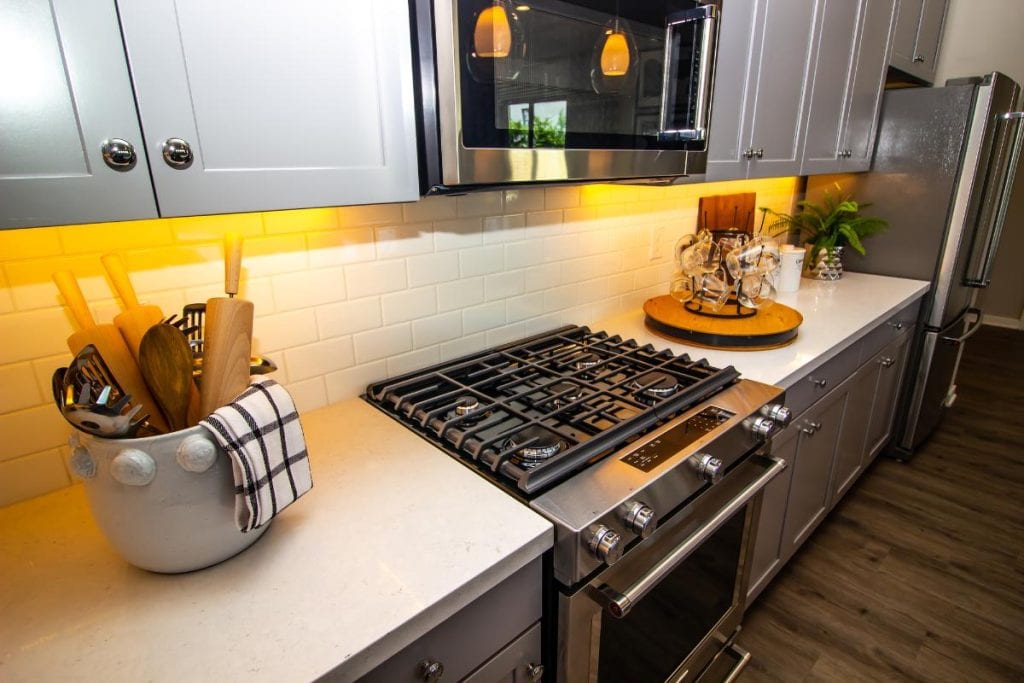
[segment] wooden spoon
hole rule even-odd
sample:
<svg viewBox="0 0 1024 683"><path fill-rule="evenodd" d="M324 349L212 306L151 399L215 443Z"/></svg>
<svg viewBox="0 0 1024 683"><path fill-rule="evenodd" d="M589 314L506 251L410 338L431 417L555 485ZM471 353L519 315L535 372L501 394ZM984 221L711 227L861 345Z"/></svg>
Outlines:
<svg viewBox="0 0 1024 683"><path fill-rule="evenodd" d="M190 394L194 389L192 378L193 356L188 343L181 331L169 324L159 323L151 327L142 338L139 350L139 363L142 375L173 430L184 429L188 424L188 411Z"/></svg>

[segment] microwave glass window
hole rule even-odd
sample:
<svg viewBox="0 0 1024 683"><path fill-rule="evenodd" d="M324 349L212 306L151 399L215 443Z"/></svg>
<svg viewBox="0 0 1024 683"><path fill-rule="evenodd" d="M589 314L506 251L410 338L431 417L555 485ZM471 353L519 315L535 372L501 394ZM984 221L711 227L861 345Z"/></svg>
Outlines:
<svg viewBox="0 0 1024 683"><path fill-rule="evenodd" d="M518 4L502 0L458 0L459 92L464 146L474 148L657 149L702 149L702 144L664 133L693 125L700 57L701 20L690 21L669 30L674 18L692 11L701 4L691 0L630 0L543 0Z"/></svg>

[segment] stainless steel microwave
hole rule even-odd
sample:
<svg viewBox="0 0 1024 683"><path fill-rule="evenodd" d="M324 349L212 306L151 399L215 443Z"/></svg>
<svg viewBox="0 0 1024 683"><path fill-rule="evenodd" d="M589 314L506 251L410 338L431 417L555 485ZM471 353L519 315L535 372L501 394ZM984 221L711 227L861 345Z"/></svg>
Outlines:
<svg viewBox="0 0 1024 683"><path fill-rule="evenodd" d="M701 180L705 169L720 1L658 0L414 0L422 190L425 195L528 183L575 182L610 180L656 181Z"/></svg>

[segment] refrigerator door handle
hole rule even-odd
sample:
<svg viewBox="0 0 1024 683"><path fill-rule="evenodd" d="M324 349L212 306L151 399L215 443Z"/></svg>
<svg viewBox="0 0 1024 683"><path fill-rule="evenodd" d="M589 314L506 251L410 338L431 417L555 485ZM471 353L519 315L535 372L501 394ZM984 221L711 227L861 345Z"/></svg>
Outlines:
<svg viewBox="0 0 1024 683"><path fill-rule="evenodd" d="M967 310L965 314L973 314L977 317L973 325L968 328L963 334L958 337L942 336L940 340L955 345L963 343L977 332L981 327L983 323L983 311L979 308L972 307Z"/></svg>
<svg viewBox="0 0 1024 683"><path fill-rule="evenodd" d="M991 281L991 271L1007 210L1009 205L1016 168L1024 141L1024 112L1017 111L1000 114L997 118L998 127L1011 126L1012 131L1007 138L1011 141L1003 148L994 152L988 171L989 174L1001 173L1002 177L990 179L995 186L991 194L983 199L982 213L987 213L988 217L979 219L979 229L984 229L984 238L975 240L973 247L980 247L984 255L978 263L975 254L971 254L970 263L975 267L965 275L964 284L971 287L982 288L987 287Z"/></svg>

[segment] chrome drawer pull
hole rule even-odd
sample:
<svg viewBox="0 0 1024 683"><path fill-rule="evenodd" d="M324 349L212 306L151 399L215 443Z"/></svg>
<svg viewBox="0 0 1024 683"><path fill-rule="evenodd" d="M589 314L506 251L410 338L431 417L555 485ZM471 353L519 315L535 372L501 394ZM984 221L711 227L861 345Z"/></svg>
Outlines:
<svg viewBox="0 0 1024 683"><path fill-rule="evenodd" d="M806 427L802 428L803 433L809 436L813 436L822 426L820 422L809 422Z"/></svg>
<svg viewBox="0 0 1024 683"><path fill-rule="evenodd" d="M816 379L812 377L808 377L809 381L819 388L825 388L827 384L827 378Z"/></svg>
<svg viewBox="0 0 1024 683"><path fill-rule="evenodd" d="M892 367L895 363L895 358L885 357L879 360L879 362L884 368L888 368Z"/></svg>
<svg viewBox="0 0 1024 683"><path fill-rule="evenodd" d="M890 321L885 324L891 327L897 331L903 330L904 324L902 321Z"/></svg>
<svg viewBox="0 0 1024 683"><path fill-rule="evenodd" d="M444 667L440 661L427 660L419 662L418 671L420 678L428 683L435 683L443 679Z"/></svg>

